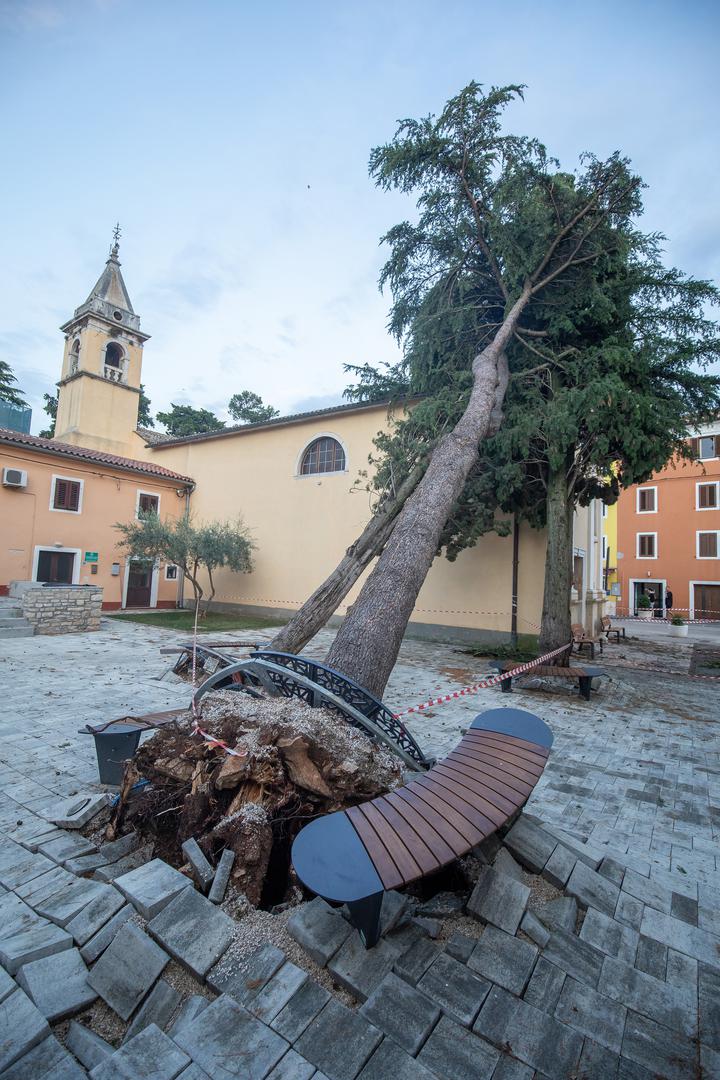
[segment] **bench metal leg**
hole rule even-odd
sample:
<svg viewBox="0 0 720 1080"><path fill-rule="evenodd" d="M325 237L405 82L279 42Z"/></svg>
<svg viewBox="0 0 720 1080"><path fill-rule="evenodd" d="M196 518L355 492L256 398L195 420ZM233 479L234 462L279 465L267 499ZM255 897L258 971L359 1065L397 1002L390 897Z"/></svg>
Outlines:
<svg viewBox="0 0 720 1080"><path fill-rule="evenodd" d="M502 679L500 684L502 693L512 693L512 677L508 676L507 678Z"/></svg>
<svg viewBox="0 0 720 1080"><path fill-rule="evenodd" d="M380 892L357 901L347 902L353 924L359 932L367 950L373 947L380 938L380 914L384 892Z"/></svg>
<svg viewBox="0 0 720 1080"><path fill-rule="evenodd" d="M591 686L592 677L582 676L579 679L579 687L581 695L585 700L590 701Z"/></svg>

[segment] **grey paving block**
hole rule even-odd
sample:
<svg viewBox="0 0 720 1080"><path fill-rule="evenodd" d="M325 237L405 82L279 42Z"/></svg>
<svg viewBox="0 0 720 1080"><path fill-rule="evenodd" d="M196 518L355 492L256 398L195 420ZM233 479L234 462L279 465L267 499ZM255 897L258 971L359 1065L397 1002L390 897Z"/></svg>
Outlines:
<svg viewBox="0 0 720 1080"><path fill-rule="evenodd" d="M521 939L513 937L492 926L488 926L476 946L468 961L468 967L479 974L516 994L522 993L529 979L539 951L536 946Z"/></svg>
<svg viewBox="0 0 720 1080"><path fill-rule="evenodd" d="M337 1000L331 998L294 1045L295 1050L312 1063L332 1080L354 1080L382 1039L381 1032L363 1017L341 1005Z"/></svg>
<svg viewBox="0 0 720 1080"><path fill-rule="evenodd" d="M632 896L653 908L666 913L670 913L672 904L672 890L661 884L652 878L648 878L635 872L632 868L628 868L623 879L622 891Z"/></svg>
<svg viewBox="0 0 720 1080"><path fill-rule="evenodd" d="M295 1051L290 1048L268 1076L268 1080L308 1080L316 1074L315 1066L303 1058Z"/></svg>
<svg viewBox="0 0 720 1080"><path fill-rule="evenodd" d="M156 1024L161 1030L165 1030L181 1001L181 994L163 979L159 979L137 1012L125 1035L123 1042L129 1041L151 1024Z"/></svg>
<svg viewBox="0 0 720 1080"><path fill-rule="evenodd" d="M591 1039L586 1037L583 1049L577 1076L583 1080L617 1080L621 1061L634 1070L635 1066L626 1059L621 1059L618 1055ZM624 1080L632 1080L631 1076L626 1076Z"/></svg>
<svg viewBox="0 0 720 1080"><path fill-rule="evenodd" d="M100 890L88 904L84 906L76 916L66 923L65 928L73 937L76 944L81 946L87 943L125 904L125 899L115 887L99 885Z"/></svg>
<svg viewBox="0 0 720 1080"><path fill-rule="evenodd" d="M81 954L86 963L93 963L110 944L119 930L135 912L131 905L125 904L117 913L108 920L105 924L81 949Z"/></svg>
<svg viewBox="0 0 720 1080"><path fill-rule="evenodd" d="M55 1036L51 1035L38 1044L6 1071L2 1072L3 1080L84 1080L87 1075L85 1071L65 1049Z"/></svg>
<svg viewBox="0 0 720 1080"><path fill-rule="evenodd" d="M621 891L618 900L614 915L615 920L623 923L638 931L640 930L644 906L642 902L628 893Z"/></svg>
<svg viewBox="0 0 720 1080"><path fill-rule="evenodd" d="M408 906L408 900L405 895L395 890L386 890L382 896L380 919L380 932L382 936L389 934L400 922Z"/></svg>
<svg viewBox="0 0 720 1080"><path fill-rule="evenodd" d="M541 873L556 847L558 841L552 835L530 820L526 815L522 815L504 838L504 843L521 864L534 873Z"/></svg>
<svg viewBox="0 0 720 1080"><path fill-rule="evenodd" d="M442 929L442 922L438 919L432 919L422 916L410 916L410 923L415 926L426 936L434 940L438 938Z"/></svg>
<svg viewBox="0 0 720 1080"><path fill-rule="evenodd" d="M0 897L0 940L4 939L17 932L32 925L41 925L44 921L18 896L13 893L5 892Z"/></svg>
<svg viewBox="0 0 720 1080"><path fill-rule="evenodd" d="M43 812L43 816L50 822L64 829L80 829L110 803L110 796L106 793L77 796L63 801Z"/></svg>
<svg viewBox="0 0 720 1080"><path fill-rule="evenodd" d="M30 853L20 848L21 855L17 857L9 864L0 868L0 882L5 888L13 890L19 886L36 878L53 867L53 861L41 854Z"/></svg>
<svg viewBox="0 0 720 1080"><path fill-rule="evenodd" d="M268 1025L288 1003L302 986L308 978L308 974L296 965L287 961L265 985L262 989L246 1006L251 1013Z"/></svg>
<svg viewBox="0 0 720 1080"><path fill-rule="evenodd" d="M114 882L118 878L127 874L148 864L152 853L152 845L143 845L142 847L108 864L104 864L94 871L93 878L107 883Z"/></svg>
<svg viewBox="0 0 720 1080"><path fill-rule="evenodd" d="M698 901L673 891L671 905L671 914L676 917L692 925L698 925ZM720 926L708 927L713 932L718 933Z"/></svg>
<svg viewBox="0 0 720 1080"><path fill-rule="evenodd" d="M133 1038L124 1044L110 1057L95 1067L91 1073L91 1080L137 1080L141 1077L145 1080L175 1080L191 1062L190 1057L155 1025L151 1024Z"/></svg>
<svg viewBox="0 0 720 1080"><path fill-rule="evenodd" d="M596 871L606 854L606 849L600 845L584 841L574 836L569 832L560 829L553 825L548 825L547 829L552 834L581 861Z"/></svg>
<svg viewBox="0 0 720 1080"><path fill-rule="evenodd" d="M530 894L530 889L519 881L491 867L481 867L479 876L467 905L468 914L485 922L490 923L511 934L515 934L525 911Z"/></svg>
<svg viewBox="0 0 720 1080"><path fill-rule="evenodd" d="M568 1026L559 1022L553 1017L514 997L498 987L493 987L473 1027L473 1031L500 1047L511 1052L515 1057L548 1077L563 1078L573 1076L581 1054L583 1039L581 1035Z"/></svg>
<svg viewBox="0 0 720 1080"><path fill-rule="evenodd" d="M313 901L300 907L288 920L287 929L291 937L301 945L312 959L321 966L325 966L338 951L353 931L351 926L340 914L318 896Z"/></svg>
<svg viewBox="0 0 720 1080"><path fill-rule="evenodd" d="M490 988L490 983L461 963L444 953L440 953L417 983L417 989L428 997L444 1013L450 1016L459 1023L467 1027L471 1026Z"/></svg>
<svg viewBox="0 0 720 1080"><path fill-rule="evenodd" d="M459 931L454 931L448 939L446 943L445 950L449 955L464 963L468 960L478 940Z"/></svg>
<svg viewBox="0 0 720 1080"><path fill-rule="evenodd" d="M23 991L19 987L5 999L0 1008L0 1073L24 1056L35 1046L49 1036L50 1030L46 1019Z"/></svg>
<svg viewBox="0 0 720 1080"><path fill-rule="evenodd" d="M134 924L128 922L121 927L88 976L88 982L111 1008L123 1019L127 1021L135 1009L145 997L159 976L169 960L168 955Z"/></svg>
<svg viewBox="0 0 720 1080"><path fill-rule="evenodd" d="M577 902L572 896L565 896L549 901L537 909L537 914L541 921L551 930L564 930L574 934L577 918Z"/></svg>
<svg viewBox="0 0 720 1080"><path fill-rule="evenodd" d="M641 933L716 969L720 969L720 939L700 929L671 916L657 911L647 905L644 910L641 925Z"/></svg>
<svg viewBox="0 0 720 1080"><path fill-rule="evenodd" d="M526 911L521 923L520 928L534 943L542 948L548 941L550 936L550 932L540 920L534 912L530 911Z"/></svg>
<svg viewBox="0 0 720 1080"><path fill-rule="evenodd" d="M566 892L577 899L584 908L592 907L605 913L610 916L614 915L619 897L620 891L614 883L598 873L580 860L575 866L565 887Z"/></svg>
<svg viewBox="0 0 720 1080"><path fill-rule="evenodd" d="M219 904L223 901L236 855L234 851L227 849L223 852L218 864L208 896L211 902Z"/></svg>
<svg viewBox="0 0 720 1080"><path fill-rule="evenodd" d="M627 1008L614 1000L571 978L566 978L553 1016L615 1053L619 1053L621 1046Z"/></svg>
<svg viewBox="0 0 720 1080"><path fill-rule="evenodd" d="M108 886L98 882L80 878L75 878L48 898L35 904L36 912L59 926L64 927L92 901L103 895Z"/></svg>
<svg viewBox="0 0 720 1080"><path fill-rule="evenodd" d="M646 1069L652 1077L661 1076L666 1080L694 1080L698 1076L696 1065L696 1048L692 1040L653 1021L632 1011L628 1011L622 1047L622 1055Z"/></svg>
<svg viewBox="0 0 720 1080"><path fill-rule="evenodd" d="M184 889L193 887L189 879L160 859L156 859L114 879L115 885L146 920L151 920Z"/></svg>
<svg viewBox="0 0 720 1080"><path fill-rule="evenodd" d="M200 1013L188 1027L175 1035L174 1040L213 1080L236 1080L241 1077L245 1080L263 1080L289 1049L288 1043L270 1028L259 1021L228 995L224 994Z"/></svg>
<svg viewBox="0 0 720 1080"><path fill-rule="evenodd" d="M542 876L560 890L564 888L577 862L577 856L562 844L558 843L544 868Z"/></svg>
<svg viewBox="0 0 720 1080"><path fill-rule="evenodd" d="M395 960L393 970L405 981L414 986L437 956L440 950L434 943L426 938L421 938ZM475 943L473 939L466 939L472 943L470 952ZM448 948L448 954L453 955Z"/></svg>
<svg viewBox="0 0 720 1080"><path fill-rule="evenodd" d="M229 995L240 1004L247 1005L261 990L286 961L285 954L279 949L268 943L257 948L247 959L239 963L222 960L211 969L207 976L208 985L219 993Z"/></svg>
<svg viewBox="0 0 720 1080"><path fill-rule="evenodd" d="M359 1011L369 1022L389 1036L408 1053L414 1056L418 1053L441 1014L440 1008L425 995L392 973L387 976L363 1005Z"/></svg>
<svg viewBox="0 0 720 1080"><path fill-rule="evenodd" d="M663 981L666 979L668 950L667 946L643 935L638 935L638 945L634 965L641 971ZM634 962L626 956L618 956L629 963Z"/></svg>
<svg viewBox="0 0 720 1080"><path fill-rule="evenodd" d="M328 991L312 980L308 978L285 1006L269 1024L290 1043L294 1043L324 1006L330 998Z"/></svg>
<svg viewBox="0 0 720 1080"><path fill-rule="evenodd" d="M99 869L115 863L138 849L140 841L137 833L130 833L125 836L101 846L100 850L94 853L69 859L64 862L65 868L78 875L88 874Z"/></svg>
<svg viewBox="0 0 720 1080"><path fill-rule="evenodd" d="M181 850L186 859L190 863L195 879L203 893L207 893L215 876L215 870L194 838L190 838L183 843Z"/></svg>
<svg viewBox="0 0 720 1080"><path fill-rule="evenodd" d="M700 1041L720 1051L720 975L716 972L703 966L700 971L698 983L699 1007L699 1021Z"/></svg>
<svg viewBox="0 0 720 1080"><path fill-rule="evenodd" d="M417 907L417 915L443 919L461 912L465 906L465 899L456 893L444 891L437 894ZM513 863L519 873L523 873L506 850L504 853L508 861Z"/></svg>
<svg viewBox="0 0 720 1080"><path fill-rule="evenodd" d="M66 931L51 923L42 921L34 923L5 938L0 939L0 963L13 976L22 965L71 949L73 944L73 939Z"/></svg>
<svg viewBox="0 0 720 1080"><path fill-rule="evenodd" d="M585 941L563 931L556 931L551 934L550 939L542 953L545 958L579 981L596 988L601 973L604 954Z"/></svg>
<svg viewBox="0 0 720 1080"><path fill-rule="evenodd" d="M182 889L148 924L148 932L176 959L195 975L202 978L226 951L235 934L236 924L228 915L191 887Z"/></svg>
<svg viewBox="0 0 720 1080"><path fill-rule="evenodd" d="M625 872L625 867L612 857L606 856L602 861L598 868L598 872L621 888Z"/></svg>
<svg viewBox="0 0 720 1080"><path fill-rule="evenodd" d="M4 1001L16 988L16 984L14 980L4 968L0 967L0 1002Z"/></svg>
<svg viewBox="0 0 720 1080"><path fill-rule="evenodd" d="M97 851L97 845L85 838L77 834L68 832L61 837L44 842L38 846L38 851L57 864L62 864L68 859L86 855Z"/></svg>
<svg viewBox="0 0 720 1080"><path fill-rule="evenodd" d="M334 980L350 992L358 1001L365 1001L382 980L392 969L400 953L399 947L387 938L383 938L371 949L366 949L357 931L353 931L326 967Z"/></svg>
<svg viewBox="0 0 720 1080"><path fill-rule="evenodd" d="M546 1012L553 1014L561 993L563 985L567 977L565 972L541 956L537 962L523 997L526 1002Z"/></svg>
<svg viewBox="0 0 720 1080"><path fill-rule="evenodd" d="M447 1016L443 1015L420 1052L417 1059L418 1063L430 1070L433 1074L446 1080L488 1080L492 1076L500 1058L498 1051L483 1039L478 1037L456 1023Z"/></svg>
<svg viewBox="0 0 720 1080"><path fill-rule="evenodd" d="M166 1033L173 1039L175 1033L186 1029L192 1022L210 1003L210 999L198 994L193 994L183 1001L173 1021L166 1029Z"/></svg>
<svg viewBox="0 0 720 1080"><path fill-rule="evenodd" d="M34 908L36 904L55 894L59 889L75 880L74 876L65 868L52 864L51 867L38 877L32 879L17 887L15 891L30 906Z"/></svg>
<svg viewBox="0 0 720 1080"><path fill-rule="evenodd" d="M86 1069L90 1070L101 1063L115 1052L115 1048L90 1029L75 1021L71 1021L67 1033L65 1041L68 1048Z"/></svg>
<svg viewBox="0 0 720 1080"><path fill-rule="evenodd" d="M212 1080L209 1076L193 1062L180 1074L181 1080Z"/></svg>
<svg viewBox="0 0 720 1080"><path fill-rule="evenodd" d="M533 1069L519 1061L506 1055L502 1055L493 1075L493 1080L531 1080L535 1074ZM583 1076L581 1080L590 1080Z"/></svg>
<svg viewBox="0 0 720 1080"><path fill-rule="evenodd" d="M698 961L668 947L667 958L667 964L665 978L669 985L674 985L684 988L695 988L698 984L698 972L699 966Z"/></svg>
<svg viewBox="0 0 720 1080"><path fill-rule="evenodd" d="M694 986L684 990L676 986L672 986L613 958L607 957L604 962L599 984L600 992L667 1027L690 1036L695 1035L698 1020L697 1005L697 993Z"/></svg>
<svg viewBox="0 0 720 1080"><path fill-rule="evenodd" d="M390 1039L385 1038L381 1043L359 1075L358 1080L409 1080L435 1080L436 1074L430 1072L421 1064Z"/></svg>
<svg viewBox="0 0 720 1080"><path fill-rule="evenodd" d="M580 938L608 955L616 957L630 964L634 964L640 937L638 932L627 926L594 909L588 908L580 933Z"/></svg>
<svg viewBox="0 0 720 1080"><path fill-rule="evenodd" d="M70 949L23 965L17 973L17 982L25 991L43 1015L50 1021L56 1021L80 1011L92 1003L98 995L87 983L88 970L77 949Z"/></svg>

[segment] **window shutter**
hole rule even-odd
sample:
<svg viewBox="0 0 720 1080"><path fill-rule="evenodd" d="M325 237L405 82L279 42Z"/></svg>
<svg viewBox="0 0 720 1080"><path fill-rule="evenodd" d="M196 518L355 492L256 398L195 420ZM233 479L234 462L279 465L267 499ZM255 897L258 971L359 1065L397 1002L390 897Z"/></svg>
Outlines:
<svg viewBox="0 0 720 1080"><path fill-rule="evenodd" d="M700 558L716 558L718 553L717 533L712 532L700 533L699 537L698 554Z"/></svg>
<svg viewBox="0 0 720 1080"><path fill-rule="evenodd" d="M57 479L55 483L54 508L60 509L64 509L66 505L67 491L66 493L67 486L66 481Z"/></svg>
<svg viewBox="0 0 720 1080"><path fill-rule="evenodd" d="M699 438L691 438L690 443L693 455L698 456L699 454L699 447L700 443Z"/></svg>
<svg viewBox="0 0 720 1080"><path fill-rule="evenodd" d="M67 505L67 509L77 511L79 507L79 499L80 485L76 482L68 482L67 485L68 490L67 497L68 501Z"/></svg>
<svg viewBox="0 0 720 1080"><path fill-rule="evenodd" d="M715 456L720 458L720 435L715 435Z"/></svg>

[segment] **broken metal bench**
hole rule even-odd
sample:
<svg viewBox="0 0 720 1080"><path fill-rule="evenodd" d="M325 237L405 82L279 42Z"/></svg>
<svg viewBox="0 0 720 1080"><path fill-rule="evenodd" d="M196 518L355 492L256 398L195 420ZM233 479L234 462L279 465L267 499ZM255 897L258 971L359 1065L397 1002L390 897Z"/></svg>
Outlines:
<svg viewBox="0 0 720 1080"><path fill-rule="evenodd" d="M602 668L590 665L576 666L538 665L530 669L519 673L519 677L523 675L540 675L546 677L573 679L578 678L580 695L586 700L590 700L592 679L606 676L607 672ZM501 689L503 693L510 693L512 689L512 673L515 668L522 666L519 662L505 661L494 661L490 666L501 673L507 673L507 677L501 680Z"/></svg>
<svg viewBox="0 0 720 1080"><path fill-rule="evenodd" d="M426 773L381 797L312 821L299 832L293 844L291 860L298 877L307 888L327 900L348 905L351 918L368 949L378 941L383 891L399 888L436 871L464 855L490 835L510 822L524 805L543 772L553 740L549 727L531 712L509 708L495 708L477 716L456 749Z"/></svg>

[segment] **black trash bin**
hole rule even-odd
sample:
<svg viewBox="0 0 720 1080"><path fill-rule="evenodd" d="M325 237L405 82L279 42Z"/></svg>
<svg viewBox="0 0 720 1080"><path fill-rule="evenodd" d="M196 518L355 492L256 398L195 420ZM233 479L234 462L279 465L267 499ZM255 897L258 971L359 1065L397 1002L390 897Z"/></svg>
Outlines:
<svg viewBox="0 0 720 1080"><path fill-rule="evenodd" d="M125 762L137 751L142 728L120 721L110 725L101 731L95 731L89 726L81 731L94 736L98 765L100 783L112 786L120 786L122 782Z"/></svg>

